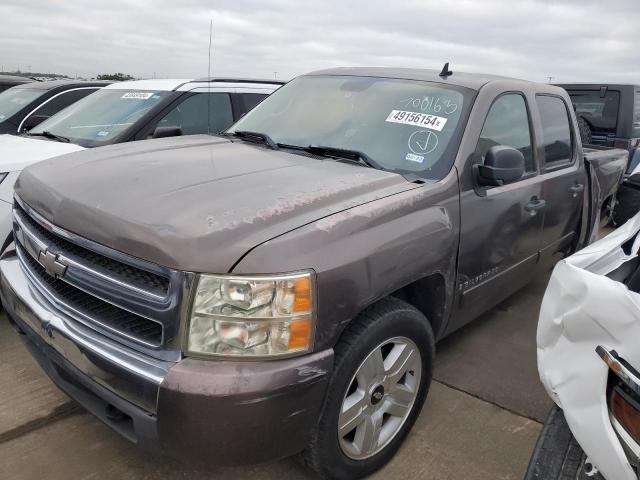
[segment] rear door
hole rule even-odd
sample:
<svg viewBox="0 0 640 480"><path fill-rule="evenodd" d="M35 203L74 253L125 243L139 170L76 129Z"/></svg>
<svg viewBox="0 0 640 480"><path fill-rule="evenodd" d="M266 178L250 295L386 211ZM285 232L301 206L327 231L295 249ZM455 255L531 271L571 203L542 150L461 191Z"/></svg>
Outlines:
<svg viewBox="0 0 640 480"><path fill-rule="evenodd" d="M527 96L520 92L511 92L497 96L489 109L475 148L473 164L483 163L485 155L492 145L505 145L518 149L525 158L525 174L520 180L503 186L471 188L461 192L461 234L458 272L459 310L454 316L456 324L449 326L454 329L481 314L526 284L529 280L537 262L545 203L542 194L542 180L538 172L530 104Z"/></svg>
<svg viewBox="0 0 640 480"><path fill-rule="evenodd" d="M539 125L537 129L540 133L538 141L538 148L540 152L543 183L543 196L547 203L544 216L541 251L541 269L548 268L558 260L564 257L576 238L587 180L585 171L579 158L576 140L577 134L570 116L569 106L562 97L539 93L536 97Z"/></svg>

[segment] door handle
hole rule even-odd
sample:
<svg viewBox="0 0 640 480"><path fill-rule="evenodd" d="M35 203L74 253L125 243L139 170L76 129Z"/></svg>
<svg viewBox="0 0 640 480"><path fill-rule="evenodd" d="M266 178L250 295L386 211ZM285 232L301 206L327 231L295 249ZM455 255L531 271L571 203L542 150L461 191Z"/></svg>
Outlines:
<svg viewBox="0 0 640 480"><path fill-rule="evenodd" d="M569 188L569 192L571 193L573 197L577 197L578 194L584 191L584 186L585 185L576 183L573 186Z"/></svg>
<svg viewBox="0 0 640 480"><path fill-rule="evenodd" d="M546 202L545 200L534 197L525 205L525 210L529 211L532 216L537 214L537 211L542 209L546 206Z"/></svg>

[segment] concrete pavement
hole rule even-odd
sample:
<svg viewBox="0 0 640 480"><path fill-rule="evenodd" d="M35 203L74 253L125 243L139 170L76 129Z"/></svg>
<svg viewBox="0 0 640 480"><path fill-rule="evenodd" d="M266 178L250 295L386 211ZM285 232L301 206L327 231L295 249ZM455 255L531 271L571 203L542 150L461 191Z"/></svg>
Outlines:
<svg viewBox="0 0 640 480"><path fill-rule="evenodd" d="M548 276L541 276L532 284L484 316L438 344L434 382L425 407L412 432L398 454L386 468L372 477L379 480L392 478L413 479L520 479L523 475L544 418L551 404L537 378L535 348L535 330L539 305ZM140 451L82 410L57 390L41 372L3 316L0 320L0 456L0 479L24 480L37 479L183 479L314 479L296 457L263 465L232 468L198 469Z"/></svg>

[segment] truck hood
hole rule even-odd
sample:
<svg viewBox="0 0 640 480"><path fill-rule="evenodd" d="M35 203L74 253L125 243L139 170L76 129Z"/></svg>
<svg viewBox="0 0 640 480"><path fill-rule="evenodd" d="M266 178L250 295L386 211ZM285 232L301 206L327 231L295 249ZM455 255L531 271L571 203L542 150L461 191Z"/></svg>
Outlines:
<svg viewBox="0 0 640 480"><path fill-rule="evenodd" d="M37 164L24 170L16 183L16 192L20 198L52 223L79 235L128 254L178 270L218 273L228 272L245 253L261 243L311 222L343 210L419 186L398 175L361 166L287 152L217 137L195 136L191 137L144 141L110 146L72 154Z"/></svg>
<svg viewBox="0 0 640 480"><path fill-rule="evenodd" d="M67 153L84 150L84 147L70 143L65 143L21 136L7 135L0 135L0 172L7 172L19 171L36 162Z"/></svg>

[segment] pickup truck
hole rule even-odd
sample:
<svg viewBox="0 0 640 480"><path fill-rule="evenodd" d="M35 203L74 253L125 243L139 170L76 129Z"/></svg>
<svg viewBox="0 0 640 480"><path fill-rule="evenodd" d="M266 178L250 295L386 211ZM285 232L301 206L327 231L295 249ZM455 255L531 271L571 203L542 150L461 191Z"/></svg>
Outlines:
<svg viewBox="0 0 640 480"><path fill-rule="evenodd" d="M40 118L41 109L33 110L37 115L31 117L42 122L21 136L0 135L0 252L11 242L13 186L21 170L27 166L42 160L68 153L91 148L143 139L207 133L218 133L227 128L282 84L280 81L239 79L203 78L198 80L167 79L140 80L114 83L101 89L93 88L88 96L50 118ZM53 101L61 100L66 95L82 92L83 96L87 95L86 90L71 90L57 97L52 97ZM17 89L13 89L0 96L0 113L3 97Z"/></svg>
<svg viewBox="0 0 640 480"><path fill-rule="evenodd" d="M582 142L599 146L623 148L629 150L629 160L623 181L617 193L612 211L612 219L616 225L622 225L640 210L640 85L626 84L578 83L558 85L567 90L576 111L581 129Z"/></svg>
<svg viewBox="0 0 640 480"><path fill-rule="evenodd" d="M627 161L627 150L583 151L569 97L558 87L486 75L385 68L340 68L303 75L283 86L221 135L151 140L70 154L26 168L17 180L13 210L15 242L0 257L0 293L7 315L41 365L59 387L127 439L180 458L223 464L259 462L304 452L306 462L324 478L350 479L365 476L382 467L400 447L420 412L431 382L436 342L526 285L533 275L591 241L603 193L618 182Z"/></svg>

